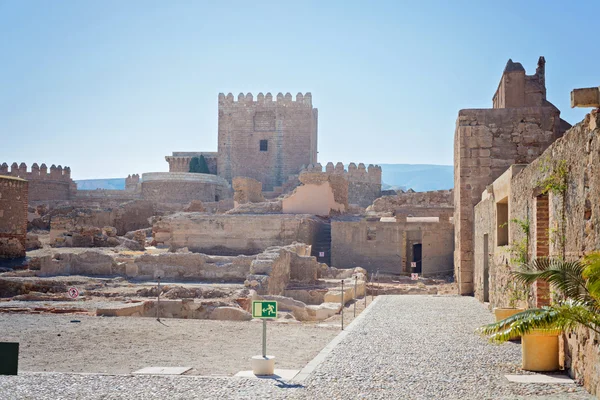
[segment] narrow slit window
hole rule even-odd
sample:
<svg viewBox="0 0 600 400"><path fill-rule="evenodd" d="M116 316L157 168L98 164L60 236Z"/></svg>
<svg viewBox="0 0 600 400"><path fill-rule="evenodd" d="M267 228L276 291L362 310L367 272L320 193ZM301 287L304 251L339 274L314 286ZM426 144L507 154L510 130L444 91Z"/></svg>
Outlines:
<svg viewBox="0 0 600 400"><path fill-rule="evenodd" d="M268 140L260 140L260 151L268 151Z"/></svg>

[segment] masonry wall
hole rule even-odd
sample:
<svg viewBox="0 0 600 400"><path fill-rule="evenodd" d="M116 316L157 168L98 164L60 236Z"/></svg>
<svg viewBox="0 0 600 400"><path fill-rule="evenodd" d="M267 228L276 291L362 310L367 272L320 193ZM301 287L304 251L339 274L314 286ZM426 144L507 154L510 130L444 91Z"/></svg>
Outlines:
<svg viewBox="0 0 600 400"><path fill-rule="evenodd" d="M216 255L224 255L257 254L272 246L283 246L298 242L312 245L322 224L318 218L307 215L266 214L246 215L214 215L192 212L190 213L178 213L160 218L153 226L153 236L156 243L166 245L173 249L187 247L190 251Z"/></svg>
<svg viewBox="0 0 600 400"><path fill-rule="evenodd" d="M269 92L265 95L259 93L255 101L252 94L240 94L235 102L231 93L226 96L219 93L218 110L218 153L217 168L219 175L230 182L236 176L250 177L261 182L265 191L271 191L274 187L282 185L289 176L299 173L302 166L317 163L317 109L312 107L312 97L309 92L304 95L298 93L294 101L291 94L278 94L275 100ZM266 149L261 150L261 141L266 141Z"/></svg>
<svg viewBox="0 0 600 400"><path fill-rule="evenodd" d="M5 176L0 176L0 258L16 258L25 256L26 248L27 219L28 211L28 182L24 180L17 178Z"/></svg>
<svg viewBox="0 0 600 400"><path fill-rule="evenodd" d="M510 183L509 206L509 220L518 219L529 223L529 243L527 255L530 259L539 254L547 254L552 257L564 257L568 260L578 259L589 252L600 250L600 204L596 201L600 195L600 126L600 116L595 109L584 120L567 131L563 137L557 140L538 158L512 177ZM566 353L565 366L572 376L582 380L587 389L598 395L599 391L598 373L600 356L598 346L588 344L598 336L584 329L563 336L563 345ZM490 288L491 306L504 306L515 296L509 282L494 277L516 267L512 257L495 246L494 261L490 266ZM479 279L481 266L478 239L486 230L491 231L496 227L491 225L495 217L495 211L491 205L495 200L491 197L475 207L476 279ZM545 199L538 203L537 199L543 192L544 180L556 171L561 164L567 168L565 193L549 191L547 203L548 207L546 224ZM509 222L509 244L506 250L523 240L527 235L513 223ZM535 305L536 289L531 291L530 305ZM476 294L479 299L481 291L477 288ZM549 226L549 236L545 234ZM538 227L537 218L541 221Z"/></svg>
<svg viewBox="0 0 600 400"><path fill-rule="evenodd" d="M71 171L69 167L65 167L52 165L48 171L46 164L40 166L36 163L33 164L30 171L27 170L27 166L24 162L19 165L13 163L9 169L7 164L3 163L0 167L0 175L7 175L21 178L29 181L29 201L60 200L67 200L74 196L77 189L76 185L70 176Z"/></svg>
<svg viewBox="0 0 600 400"><path fill-rule="evenodd" d="M331 221L331 258L332 266L338 268L347 268L362 267L370 273L374 273L378 271L392 273L402 273L403 235L403 230L401 226L394 222L366 221L368 220L350 221Z"/></svg>
<svg viewBox="0 0 600 400"><path fill-rule="evenodd" d="M474 249L473 240L473 228L474 206L480 201L482 192L511 165L516 163L520 164L532 162L552 143L562 135L564 126L560 118L560 111L552 106L545 107L532 107L497 109L461 110L457 122L454 145L455 174L454 197L455 212L454 216L455 226L455 274L461 295L474 293L473 268Z"/></svg>
<svg viewBox="0 0 600 400"><path fill-rule="evenodd" d="M368 210L376 212L390 212L394 213L400 210L415 210L415 213L420 214L429 208L434 212L442 209L453 210L454 204L454 195L452 190L437 190L439 191L416 192L412 191L406 192L399 192L395 195L383 196L377 199L369 206ZM416 216L427 216L425 215L413 215Z"/></svg>
<svg viewBox="0 0 600 400"><path fill-rule="evenodd" d="M142 198L150 201L166 203L188 203L193 200L199 200L205 202L214 202L231 196L227 182L221 178L210 174L186 173L144 173L142 179Z"/></svg>
<svg viewBox="0 0 600 400"><path fill-rule="evenodd" d="M166 156L165 159L169 164L169 172L182 172L186 173L190 172L189 167L191 161L193 157L197 157L204 156L210 174L217 174L217 161L218 153L214 152L173 152L171 156Z"/></svg>

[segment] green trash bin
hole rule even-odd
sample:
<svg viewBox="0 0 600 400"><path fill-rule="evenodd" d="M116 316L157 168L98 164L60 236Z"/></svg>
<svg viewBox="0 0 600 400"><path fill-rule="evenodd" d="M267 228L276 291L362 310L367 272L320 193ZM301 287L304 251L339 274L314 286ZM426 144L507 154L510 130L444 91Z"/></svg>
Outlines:
<svg viewBox="0 0 600 400"><path fill-rule="evenodd" d="M18 366L19 343L9 342L0 342L0 375L17 375Z"/></svg>

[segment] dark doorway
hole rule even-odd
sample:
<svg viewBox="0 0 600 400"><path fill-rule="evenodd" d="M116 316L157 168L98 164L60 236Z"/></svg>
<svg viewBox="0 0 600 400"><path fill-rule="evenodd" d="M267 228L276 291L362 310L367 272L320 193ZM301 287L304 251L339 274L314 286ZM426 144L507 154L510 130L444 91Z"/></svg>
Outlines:
<svg viewBox="0 0 600 400"><path fill-rule="evenodd" d="M483 244L483 289L484 293L483 294L483 302L489 302L489 256L490 258L489 249L489 235L484 233Z"/></svg>
<svg viewBox="0 0 600 400"><path fill-rule="evenodd" d="M414 244L413 247L413 260L416 264L416 268L415 268L410 272L419 273L419 275L422 271L422 244Z"/></svg>

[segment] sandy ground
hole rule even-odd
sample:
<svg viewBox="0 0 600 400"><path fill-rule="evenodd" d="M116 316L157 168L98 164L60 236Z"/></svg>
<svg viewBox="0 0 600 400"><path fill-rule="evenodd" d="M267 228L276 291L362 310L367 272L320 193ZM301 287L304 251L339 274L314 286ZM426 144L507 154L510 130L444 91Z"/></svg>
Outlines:
<svg viewBox="0 0 600 400"><path fill-rule="evenodd" d="M0 341L20 341L19 371L45 371L126 374L145 367L154 366L185 366L194 368L188 374L207 375L232 375L242 370L250 370L250 358L261 353L262 322L258 321L243 322L202 320L163 319L162 324L151 318L135 318L125 317L109 318L74 315L24 314L0 314ZM341 330L333 325L268 323L268 353L277 356L277 368L288 369L301 369Z"/></svg>

